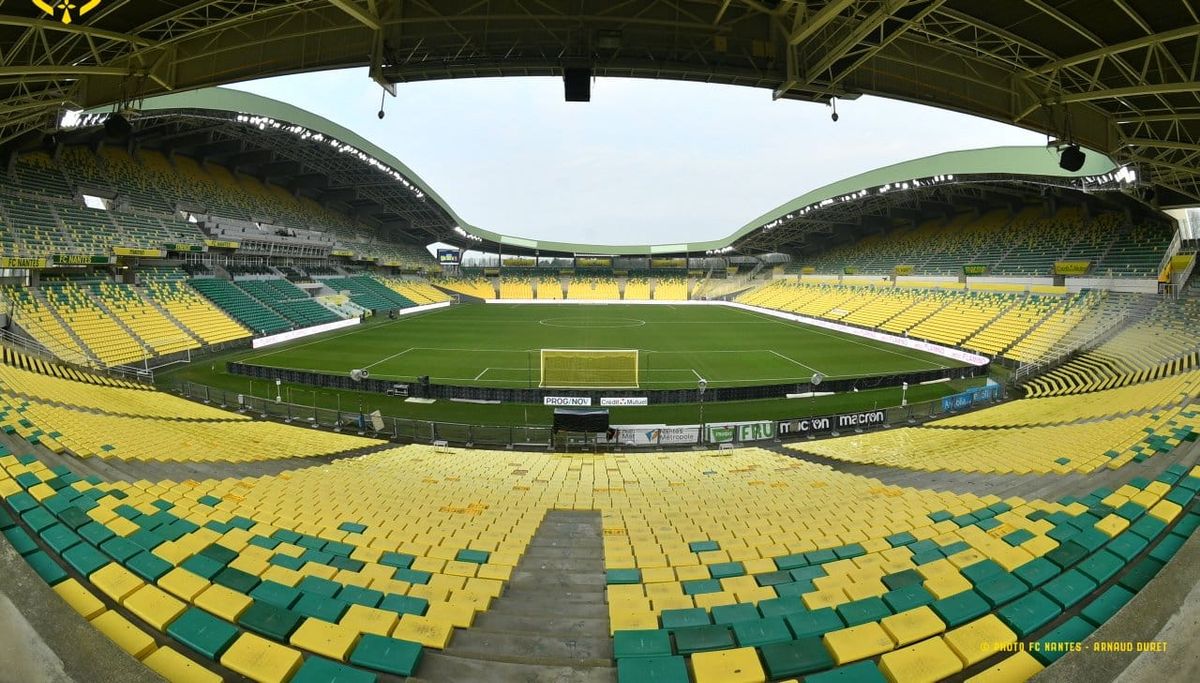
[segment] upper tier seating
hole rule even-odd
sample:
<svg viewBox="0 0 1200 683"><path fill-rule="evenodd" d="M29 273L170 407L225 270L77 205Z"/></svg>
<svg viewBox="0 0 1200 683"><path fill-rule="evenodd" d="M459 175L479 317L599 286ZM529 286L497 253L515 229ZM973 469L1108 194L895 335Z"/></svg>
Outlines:
<svg viewBox="0 0 1200 683"><path fill-rule="evenodd" d="M246 280L234 282L237 286L260 302L266 305L298 327L307 327L336 321L341 318L313 299L305 292L287 280L276 278L263 280Z"/></svg>
<svg viewBox="0 0 1200 683"><path fill-rule="evenodd" d="M629 300L650 300L651 296L649 282L646 278L629 278L626 282L624 292L624 299Z"/></svg>
<svg viewBox="0 0 1200 683"><path fill-rule="evenodd" d="M537 299L546 300L560 300L564 298L562 283L560 279L553 277L544 277L537 282Z"/></svg>
<svg viewBox="0 0 1200 683"><path fill-rule="evenodd" d="M529 280L525 278L515 278L505 277L500 280L499 293L501 299L533 299L533 283Z"/></svg>
<svg viewBox="0 0 1200 683"><path fill-rule="evenodd" d="M154 354L110 317L88 294L86 290L74 281L66 279L47 279L42 280L39 290L49 307L59 316L74 335L85 345L92 356L109 366L127 364L149 358Z"/></svg>
<svg viewBox="0 0 1200 683"><path fill-rule="evenodd" d="M424 305L449 301L450 296L423 280L416 280L389 278L379 278L384 284L417 305Z"/></svg>
<svg viewBox="0 0 1200 683"><path fill-rule="evenodd" d="M204 343L211 345L221 344L251 336L250 332L239 324L222 310L200 295L187 284L184 272L177 269L162 268L142 271L140 275L148 296L154 300L193 335Z"/></svg>
<svg viewBox="0 0 1200 683"><path fill-rule="evenodd" d="M654 285L653 296L655 300L685 300L689 299L686 279L680 278L658 278Z"/></svg>
<svg viewBox="0 0 1200 683"><path fill-rule="evenodd" d="M621 298L617 282L609 278L585 278L575 277L570 280L565 298L575 300L616 300Z"/></svg>
<svg viewBox="0 0 1200 683"><path fill-rule="evenodd" d="M1011 217L1002 212L992 212L977 218L970 214L961 214L949 220L930 220L914 228L900 227L885 234L868 236L852 244L831 249L807 260L803 265L815 268L818 273L839 273L848 267L865 274L891 274L897 265L913 266L916 273L926 275L959 275L964 264L986 265L990 275L1045 276L1052 274L1055 261L1063 260L1084 260L1090 262L1089 274L1107 277L1155 277L1164 251L1173 236L1168 225L1126 225L1121 215L1109 213L1087 218L1076 208L1064 208L1051 218L1043 217L1039 208L1030 207Z"/></svg>
<svg viewBox="0 0 1200 683"><path fill-rule="evenodd" d="M468 296L486 300L496 298L496 292L494 286L485 278L451 278L438 280L437 284L442 288Z"/></svg>

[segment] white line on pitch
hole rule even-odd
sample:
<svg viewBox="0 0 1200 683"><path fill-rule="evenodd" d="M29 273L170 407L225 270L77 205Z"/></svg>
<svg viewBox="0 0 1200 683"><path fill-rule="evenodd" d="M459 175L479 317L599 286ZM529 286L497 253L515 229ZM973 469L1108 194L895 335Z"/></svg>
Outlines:
<svg viewBox="0 0 1200 683"><path fill-rule="evenodd" d="M410 347L400 352L387 357L369 365L366 366L362 369L369 369L387 361L388 361L412 351L416 347Z"/></svg>
<svg viewBox="0 0 1200 683"><path fill-rule="evenodd" d="M791 362L802 367L814 372L815 373L820 371L810 366L800 362L776 351L772 350L768 350L769 353L773 354L778 357Z"/></svg>
<svg viewBox="0 0 1200 683"><path fill-rule="evenodd" d="M838 335L825 332L815 326L799 322L787 321L744 309L733 309L767 321L793 328L798 325L802 326L807 330L823 336L889 353L941 369L947 369L947 366L894 350L855 340L852 335L845 333ZM886 344L888 342L880 342Z"/></svg>

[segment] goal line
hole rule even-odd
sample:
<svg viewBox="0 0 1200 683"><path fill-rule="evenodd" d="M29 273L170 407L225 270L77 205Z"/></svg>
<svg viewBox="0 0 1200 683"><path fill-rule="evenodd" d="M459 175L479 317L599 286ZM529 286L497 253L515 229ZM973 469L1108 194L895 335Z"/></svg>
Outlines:
<svg viewBox="0 0 1200 683"><path fill-rule="evenodd" d="M540 362L539 386L543 388L567 388L626 389L639 387L639 351L635 349L540 349Z"/></svg>

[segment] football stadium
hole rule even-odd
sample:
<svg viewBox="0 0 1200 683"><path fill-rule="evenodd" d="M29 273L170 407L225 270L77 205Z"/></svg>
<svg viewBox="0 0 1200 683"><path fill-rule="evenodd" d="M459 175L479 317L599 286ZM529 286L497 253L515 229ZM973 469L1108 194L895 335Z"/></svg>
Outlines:
<svg viewBox="0 0 1200 683"><path fill-rule="evenodd" d="M1200 19L1194 3L1156 0L985 2L962 0L667 0L643 3L330 0L12 1L0 14L0 681L671 683L1196 680L1200 673L1200 301ZM615 82L756 92L777 107L820 112L829 128L779 134L834 138L841 119L891 100L1046 137L1046 145L980 144L895 160L882 129L843 148L862 171L836 174L814 161L815 184L795 183L783 204L719 196L738 219L709 240L642 231L606 244L565 225L548 239L462 215L394 144L294 102L238 88L265 78L315 78L334 69L387 116L427 81L553 82L556 100L587 113ZM692 140L696 160L718 141Z"/></svg>

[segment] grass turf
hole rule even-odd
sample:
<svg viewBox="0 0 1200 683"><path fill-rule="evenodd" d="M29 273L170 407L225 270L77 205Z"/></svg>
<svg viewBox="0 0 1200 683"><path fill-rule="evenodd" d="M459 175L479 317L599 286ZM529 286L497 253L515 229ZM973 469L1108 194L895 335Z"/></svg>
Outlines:
<svg viewBox="0 0 1200 683"><path fill-rule="evenodd" d="M256 365L344 374L355 368L367 368L373 378L406 381L428 374L433 383L501 387L537 387L540 382L540 349L639 349L639 386L650 389L694 388L700 376L708 380L710 387L807 382L816 371L835 379L937 369L962 365L943 357L734 308L708 306L566 305L491 304L459 306L267 349L242 359Z"/></svg>
<svg viewBox="0 0 1200 683"><path fill-rule="evenodd" d="M770 320L757 314L715 307L520 305L491 304L484 306L461 306L401 321L373 321L349 333L340 331L264 350L244 351L160 372L158 378L164 388L186 381L214 388L213 401L223 401L216 391L229 392L224 401L233 405L237 393L273 399L276 387L266 382L228 374L223 368L228 360L296 367L342 372L376 362L361 354L366 351L379 360L419 344L423 348L438 345L454 377L474 376L494 363L495 353L447 350L489 348L498 338L519 339L540 346L548 329L554 344L593 348L606 343L632 348L630 328L554 328L538 321L561 318L611 324L613 317L645 320L638 339L697 348L695 367L712 381L733 382L740 372L754 373L752 357L733 364L736 355L705 352L727 342L743 349L760 349L767 338L781 342L774 350L833 375L835 366L848 374L880 374L893 371L928 369L951 361L940 357L785 322ZM424 405L377 394L322 389L285 382L280 389L286 402L327 409L340 408L348 412L380 410L384 415L410 419L491 425L548 425L553 409L542 405L460 403L444 401ZM706 422L783 419L900 405L901 392L897 387L793 400L779 399L708 403L703 410ZM693 403L611 408L613 424L687 424L698 422L699 407ZM933 400L983 382L982 378L911 387L906 395L910 404ZM796 381L807 381L811 374L797 366ZM642 353L653 371L658 356ZM305 408L296 408L296 417L306 419ZM846 354L853 354L857 364L848 362ZM642 350L669 348L645 345ZM424 368L409 367L414 374Z"/></svg>

